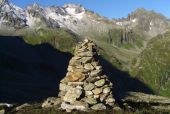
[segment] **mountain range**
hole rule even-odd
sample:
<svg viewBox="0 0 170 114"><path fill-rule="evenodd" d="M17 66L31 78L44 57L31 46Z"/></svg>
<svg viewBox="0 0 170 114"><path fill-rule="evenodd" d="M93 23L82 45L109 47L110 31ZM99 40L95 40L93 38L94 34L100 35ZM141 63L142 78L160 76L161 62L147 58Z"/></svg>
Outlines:
<svg viewBox="0 0 170 114"><path fill-rule="evenodd" d="M170 74L169 70L170 66L169 63L170 49L168 45L170 44L170 20L166 17L154 11L149 11L142 8L137 9L133 12L129 14L126 18L116 19L109 19L91 11L84 8L83 6L75 4L67 4L63 6L53 6L43 7L37 4L30 5L23 9L11 3L7 0L0 0L0 34L4 36L21 36L24 41L29 44L34 45L48 43L58 50L66 52L73 53L74 48L76 43L84 38L88 38L94 41L98 46L99 52L104 59L108 61L116 68L124 72L124 71L128 73L131 77L137 79L145 84L154 91L154 93L170 97ZM12 54L8 52L8 56L12 56ZM1 56L4 54L0 51ZM124 82L127 84L129 82Z"/></svg>

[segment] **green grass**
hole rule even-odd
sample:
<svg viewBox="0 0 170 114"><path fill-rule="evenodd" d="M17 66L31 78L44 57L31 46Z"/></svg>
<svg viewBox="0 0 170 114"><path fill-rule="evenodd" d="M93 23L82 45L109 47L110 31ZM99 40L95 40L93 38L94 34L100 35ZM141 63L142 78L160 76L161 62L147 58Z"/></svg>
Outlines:
<svg viewBox="0 0 170 114"><path fill-rule="evenodd" d="M151 42L150 40L145 50L141 53L139 57L134 60L133 65L134 66L132 69L131 74L136 77L144 81L149 87L155 91L155 93L165 96L170 97L170 58L170 45L169 47L170 41L170 32L164 35L160 35L154 38L152 38Z"/></svg>
<svg viewBox="0 0 170 114"><path fill-rule="evenodd" d="M113 45L127 49L138 47L139 48L143 46L143 40L144 40L141 36L137 34L133 31L131 30L129 31L121 29L110 29L108 34L108 38L107 38L109 43L112 43Z"/></svg>
<svg viewBox="0 0 170 114"><path fill-rule="evenodd" d="M50 44L57 49L64 52L70 52L72 53L74 49L75 45L77 41L77 36L69 31L61 29L38 29L40 30L30 31L24 31L22 34L23 37L25 41L29 44L35 45L44 43L48 43Z"/></svg>

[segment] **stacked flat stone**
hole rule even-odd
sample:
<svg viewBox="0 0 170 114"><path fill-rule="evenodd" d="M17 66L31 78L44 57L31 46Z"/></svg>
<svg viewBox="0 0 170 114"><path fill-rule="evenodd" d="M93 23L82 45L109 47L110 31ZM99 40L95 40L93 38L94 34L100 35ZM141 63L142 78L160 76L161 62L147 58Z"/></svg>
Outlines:
<svg viewBox="0 0 170 114"><path fill-rule="evenodd" d="M60 97L62 102L61 105L61 109L65 110L69 112L73 110L81 110L85 111L90 109L97 110L102 110L113 107L114 105L115 99L113 98L111 89L112 87L112 83L108 80L107 76L102 73L102 66L100 66L96 49L96 45L91 41L87 39L85 39L82 43L78 44L76 48L74 57L70 60L68 68L68 71L65 78L61 80L60 85L60 91L58 96Z"/></svg>

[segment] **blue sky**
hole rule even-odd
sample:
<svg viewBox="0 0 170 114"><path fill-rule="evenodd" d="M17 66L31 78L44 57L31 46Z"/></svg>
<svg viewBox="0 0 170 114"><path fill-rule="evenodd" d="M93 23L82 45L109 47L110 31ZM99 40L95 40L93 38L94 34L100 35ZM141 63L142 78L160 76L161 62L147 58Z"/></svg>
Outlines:
<svg viewBox="0 0 170 114"><path fill-rule="evenodd" d="M111 18L118 18L125 17L131 12L138 8L144 8L149 10L153 10L164 15L169 18L170 18L170 1L168 0L8 0L10 1L18 6L22 7L26 7L29 4L35 3L35 2L43 6L50 6L52 5L61 6L67 3L71 3L82 4L85 8L93 11L100 14L100 15Z"/></svg>

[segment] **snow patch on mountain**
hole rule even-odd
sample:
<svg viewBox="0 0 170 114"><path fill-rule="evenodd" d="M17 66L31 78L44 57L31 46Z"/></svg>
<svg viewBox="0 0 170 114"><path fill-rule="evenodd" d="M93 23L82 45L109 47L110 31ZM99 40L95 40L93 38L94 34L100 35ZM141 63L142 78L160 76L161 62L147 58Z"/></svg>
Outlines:
<svg viewBox="0 0 170 114"><path fill-rule="evenodd" d="M132 23L134 23L138 20L136 18L130 21L134 22Z"/></svg>
<svg viewBox="0 0 170 114"><path fill-rule="evenodd" d="M122 26L123 26L123 23L121 22L116 22L117 25Z"/></svg>

